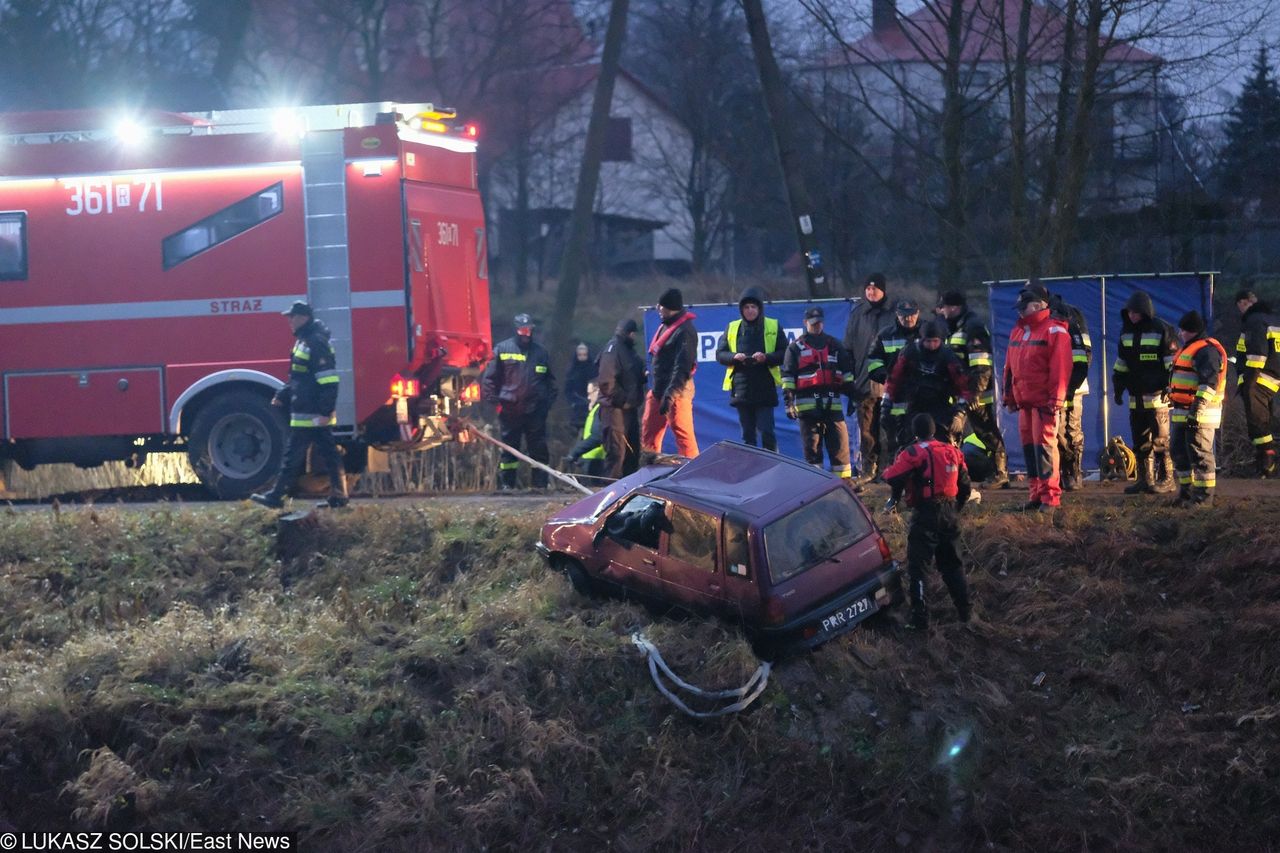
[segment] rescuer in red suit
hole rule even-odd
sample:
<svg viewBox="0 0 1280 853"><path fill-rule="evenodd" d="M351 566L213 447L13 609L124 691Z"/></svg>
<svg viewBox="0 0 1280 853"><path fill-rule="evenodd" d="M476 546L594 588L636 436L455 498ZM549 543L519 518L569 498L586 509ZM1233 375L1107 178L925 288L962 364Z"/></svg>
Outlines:
<svg viewBox="0 0 1280 853"><path fill-rule="evenodd" d="M963 454L953 444L935 440L935 421L928 413L916 414L911 423L915 442L904 447L883 474L883 479L891 486L892 494L885 508L891 512L905 491L907 504L914 509L908 533L907 555L911 617L907 627L923 630L928 628L929 616L926 604L925 572L934 558L962 623L970 620L971 606L962 563L955 547L959 536L958 513L970 497L971 482Z"/></svg>
<svg viewBox="0 0 1280 853"><path fill-rule="evenodd" d="M1042 286L1032 283L1020 292L1016 305L1020 316L1011 332L1003 378L1003 403L1007 409L1019 412L1019 427L1029 482L1029 499L1023 509L1051 512L1060 505L1059 456L1057 432L1059 416L1063 409L1072 373L1072 340L1066 324L1050 315L1048 293Z"/></svg>
<svg viewBox="0 0 1280 853"><path fill-rule="evenodd" d="M290 429L279 474L271 490L263 494L252 494L250 500L268 507L279 508L297 476L304 470L308 447L314 444L324 462L331 484L327 505L335 508L347 505L348 497L341 455L332 434L332 427L336 422L335 410L339 385L339 374L328 328L320 321L314 319L311 306L298 300L283 314L288 317L296 340L291 355L289 383L273 397L272 405L288 407Z"/></svg>

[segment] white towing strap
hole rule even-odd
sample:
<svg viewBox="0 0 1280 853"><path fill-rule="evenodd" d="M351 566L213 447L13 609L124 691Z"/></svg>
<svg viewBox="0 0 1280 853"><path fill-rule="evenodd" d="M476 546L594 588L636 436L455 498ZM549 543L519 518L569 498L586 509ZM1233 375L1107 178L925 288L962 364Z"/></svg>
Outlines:
<svg viewBox="0 0 1280 853"><path fill-rule="evenodd" d="M701 689L684 681L672 672L657 649L642 633L632 633L631 642L647 657L651 675L658 690L682 712L694 718L712 718L742 711L761 695L767 685L772 664L764 660L743 687L734 689L711 691ZM733 699L739 700L727 706L711 711L695 711L670 690L661 678L663 674L678 687L691 694L706 699L716 700Z"/></svg>

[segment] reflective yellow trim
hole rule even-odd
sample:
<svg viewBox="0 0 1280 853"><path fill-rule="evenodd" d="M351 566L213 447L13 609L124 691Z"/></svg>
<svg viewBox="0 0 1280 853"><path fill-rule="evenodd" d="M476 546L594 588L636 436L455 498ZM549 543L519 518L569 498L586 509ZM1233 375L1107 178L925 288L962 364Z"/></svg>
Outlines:
<svg viewBox="0 0 1280 853"><path fill-rule="evenodd" d="M522 353L510 353L504 352L499 354L500 361L517 361L522 362L527 360L527 356Z"/></svg>
<svg viewBox="0 0 1280 853"><path fill-rule="evenodd" d="M535 372L540 374L544 374L548 372L548 367L545 365L535 365Z"/></svg>
<svg viewBox="0 0 1280 853"><path fill-rule="evenodd" d="M1216 485L1216 477L1201 479L1192 477L1192 485L1196 487L1209 488L1214 488Z"/></svg>
<svg viewBox="0 0 1280 853"><path fill-rule="evenodd" d="M1244 366L1246 368L1261 368L1265 366L1266 362L1265 356L1247 355Z"/></svg>
<svg viewBox="0 0 1280 853"><path fill-rule="evenodd" d="M1257 384L1272 391L1280 391L1280 379L1276 379L1266 374L1259 373L1255 380Z"/></svg>
<svg viewBox="0 0 1280 853"><path fill-rule="evenodd" d="M1257 446L1267 445L1273 442L1273 437L1270 433L1269 434L1252 439L1252 443Z"/></svg>
<svg viewBox="0 0 1280 853"><path fill-rule="evenodd" d="M500 470L513 470L519 467L519 461L514 461L512 462L500 462L499 466Z"/></svg>

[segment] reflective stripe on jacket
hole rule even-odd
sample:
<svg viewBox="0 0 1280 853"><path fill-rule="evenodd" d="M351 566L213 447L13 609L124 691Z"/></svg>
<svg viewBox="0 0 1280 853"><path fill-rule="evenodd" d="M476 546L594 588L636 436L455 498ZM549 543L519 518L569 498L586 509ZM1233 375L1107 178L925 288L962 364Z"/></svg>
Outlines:
<svg viewBox="0 0 1280 853"><path fill-rule="evenodd" d="M1175 357L1169 385L1169 398L1175 409L1173 421L1186 421L1190 410L1194 408L1196 422L1206 426L1216 426L1221 424L1222 405L1225 398L1227 357L1225 350L1217 340L1211 337L1199 337L1186 344Z"/></svg>
<svg viewBox="0 0 1280 853"><path fill-rule="evenodd" d="M781 331L779 321L769 317L763 317L764 335L764 352L766 356L778 350L777 346ZM738 334L744 320L736 319L729 323L724 336L730 353L738 353ZM731 364L727 367L722 386L722 390L731 390L736 364ZM782 383L780 365L769 366L769 372L773 377L775 384L780 386Z"/></svg>
<svg viewBox="0 0 1280 853"><path fill-rule="evenodd" d="M291 353L288 385L276 396L288 399L290 410L290 426L304 428L331 426L337 422L335 411L340 379L336 364L336 356L330 341L330 332L323 322L312 319L294 332L296 340Z"/></svg>

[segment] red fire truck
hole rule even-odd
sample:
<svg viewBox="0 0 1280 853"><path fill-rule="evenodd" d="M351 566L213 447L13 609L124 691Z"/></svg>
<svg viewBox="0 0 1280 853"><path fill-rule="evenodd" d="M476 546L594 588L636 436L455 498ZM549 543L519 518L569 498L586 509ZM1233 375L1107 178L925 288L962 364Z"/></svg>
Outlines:
<svg viewBox="0 0 1280 853"><path fill-rule="evenodd" d="M140 461L150 452L185 450L202 481L220 497L235 498L262 488L279 470L286 422L269 400L287 375L292 338L281 312L303 298L332 332L341 380L336 417L350 468L359 471L369 446L427 444L455 408L479 396L474 380L491 352L486 243L476 172L474 125L454 126L451 113L424 105L361 104L282 110L240 110L193 114L143 113L115 124L101 111L0 115L0 457L27 468L56 461L91 466L110 460Z"/></svg>

